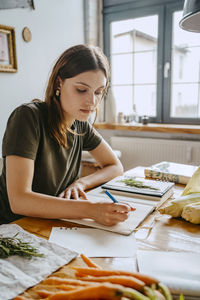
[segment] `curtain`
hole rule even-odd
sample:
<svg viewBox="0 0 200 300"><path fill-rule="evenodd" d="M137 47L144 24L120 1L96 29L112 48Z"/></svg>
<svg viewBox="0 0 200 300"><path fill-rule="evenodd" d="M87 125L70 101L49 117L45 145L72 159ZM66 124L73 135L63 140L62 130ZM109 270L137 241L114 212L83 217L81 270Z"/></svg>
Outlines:
<svg viewBox="0 0 200 300"><path fill-rule="evenodd" d="M85 43L87 44L91 44L103 48L103 19L102 15L103 1L101 0L84 0L84 27Z"/></svg>
<svg viewBox="0 0 200 300"><path fill-rule="evenodd" d="M103 7L103 0L84 0L84 39L86 44L94 45L95 46L99 46L102 50L103 48L103 13L102 15ZM96 122L100 122L104 121L104 99L99 106Z"/></svg>

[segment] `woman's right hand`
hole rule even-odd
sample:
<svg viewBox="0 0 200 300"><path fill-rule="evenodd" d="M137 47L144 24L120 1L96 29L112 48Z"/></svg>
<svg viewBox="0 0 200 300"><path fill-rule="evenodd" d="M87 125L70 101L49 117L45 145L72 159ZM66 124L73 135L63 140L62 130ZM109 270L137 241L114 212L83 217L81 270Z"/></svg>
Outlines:
<svg viewBox="0 0 200 300"><path fill-rule="evenodd" d="M125 221L128 217L128 213L135 210L136 209L127 204L117 203L111 203L99 202L101 203L96 203L92 204L93 206L92 210L87 213L91 214L90 217L91 218L97 222L103 225L110 226L116 225L117 223Z"/></svg>

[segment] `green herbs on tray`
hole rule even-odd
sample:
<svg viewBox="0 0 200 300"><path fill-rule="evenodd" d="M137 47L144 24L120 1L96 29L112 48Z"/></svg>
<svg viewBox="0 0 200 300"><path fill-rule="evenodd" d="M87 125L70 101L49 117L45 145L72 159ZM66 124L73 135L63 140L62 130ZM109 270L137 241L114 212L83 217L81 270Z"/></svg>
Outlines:
<svg viewBox="0 0 200 300"><path fill-rule="evenodd" d="M30 243L21 241L17 236L19 234L17 234L12 237L5 237L1 235L0 236L0 258L6 258L13 255L17 255L25 257L30 259L32 257L42 257L45 255L38 253L38 250L32 246L31 245Z"/></svg>
<svg viewBox="0 0 200 300"><path fill-rule="evenodd" d="M145 184L141 181L136 180L132 178L128 178L126 179L120 180L120 182L122 182L126 184L128 186L139 188L148 189L155 190L159 190L159 189Z"/></svg>

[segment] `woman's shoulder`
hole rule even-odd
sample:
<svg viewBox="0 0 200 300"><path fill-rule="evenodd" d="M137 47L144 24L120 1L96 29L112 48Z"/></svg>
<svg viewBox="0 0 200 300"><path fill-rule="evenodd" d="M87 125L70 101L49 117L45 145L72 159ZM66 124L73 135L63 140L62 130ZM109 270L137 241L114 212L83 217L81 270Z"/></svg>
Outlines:
<svg viewBox="0 0 200 300"><path fill-rule="evenodd" d="M38 99L35 99L30 102L24 103L17 107L15 110L30 110L34 112L38 112L43 111L47 109L47 106L46 102L42 101Z"/></svg>
<svg viewBox="0 0 200 300"><path fill-rule="evenodd" d="M10 115L7 122L7 125L14 124L22 124L19 126L26 126L27 123L33 123L35 127L42 123L46 123L47 117L47 110L46 106L47 106L45 102L27 102L29 103L24 103L15 108Z"/></svg>
<svg viewBox="0 0 200 300"><path fill-rule="evenodd" d="M42 115L46 113L47 111L47 104L43 101L41 101L36 99L30 102L24 103L20 105L16 108L13 111L11 115L12 116L16 115L17 114L29 114L34 115L39 117L42 113Z"/></svg>

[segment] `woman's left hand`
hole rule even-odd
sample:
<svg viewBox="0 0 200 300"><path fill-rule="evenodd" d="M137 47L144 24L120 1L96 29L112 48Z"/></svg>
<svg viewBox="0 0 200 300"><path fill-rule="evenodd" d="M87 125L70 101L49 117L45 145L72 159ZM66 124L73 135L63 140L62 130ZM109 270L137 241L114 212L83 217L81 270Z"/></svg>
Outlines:
<svg viewBox="0 0 200 300"><path fill-rule="evenodd" d="M84 193L84 188L82 184L77 181L75 181L75 182L68 186L63 192L58 195L58 197L69 199L73 199L77 200L81 198L87 200L87 197L85 191Z"/></svg>

